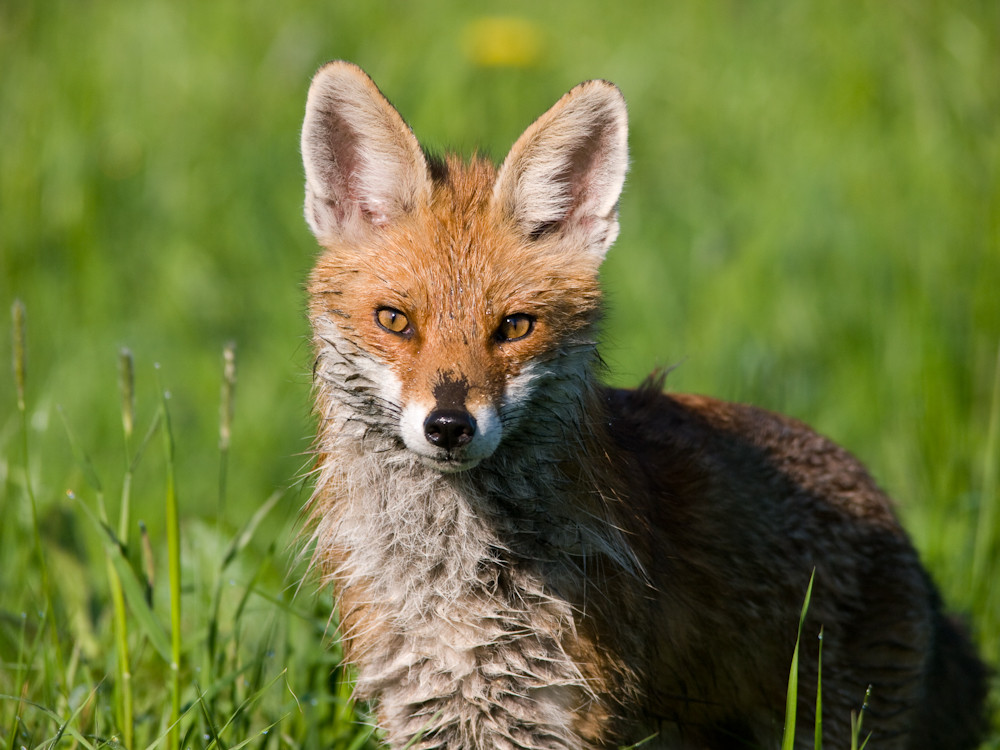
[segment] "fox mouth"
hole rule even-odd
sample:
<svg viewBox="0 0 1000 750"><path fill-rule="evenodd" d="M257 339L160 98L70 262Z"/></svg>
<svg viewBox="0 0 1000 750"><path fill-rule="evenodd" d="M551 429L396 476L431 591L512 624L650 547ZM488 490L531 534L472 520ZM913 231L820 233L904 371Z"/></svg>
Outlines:
<svg viewBox="0 0 1000 750"><path fill-rule="evenodd" d="M418 458L427 466L443 473L456 473L470 469L479 464L482 459L481 457L472 457L464 456L462 451L449 451L443 455L431 456L417 453Z"/></svg>

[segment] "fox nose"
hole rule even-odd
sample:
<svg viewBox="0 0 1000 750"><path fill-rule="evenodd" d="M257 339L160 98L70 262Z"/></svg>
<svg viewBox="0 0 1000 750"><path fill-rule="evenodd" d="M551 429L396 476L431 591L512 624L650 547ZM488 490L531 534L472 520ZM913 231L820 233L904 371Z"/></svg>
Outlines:
<svg viewBox="0 0 1000 750"><path fill-rule="evenodd" d="M476 431L476 421L467 411L458 409L437 409L430 413L424 423L424 431L426 439L433 445L443 448L449 451L466 445L471 441Z"/></svg>

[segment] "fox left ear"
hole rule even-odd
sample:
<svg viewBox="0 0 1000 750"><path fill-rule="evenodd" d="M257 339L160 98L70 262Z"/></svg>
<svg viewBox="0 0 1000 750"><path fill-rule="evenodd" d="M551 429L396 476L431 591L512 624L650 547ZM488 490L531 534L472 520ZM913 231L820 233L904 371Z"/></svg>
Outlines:
<svg viewBox="0 0 1000 750"><path fill-rule="evenodd" d="M493 200L503 213L512 217L527 237L535 238L553 231L571 233L600 260L618 235L617 205L627 170L627 114L624 98L617 87L606 81L594 80L577 85L528 128L516 142L500 168L493 192Z"/></svg>
<svg viewBox="0 0 1000 750"><path fill-rule="evenodd" d="M374 83L359 67L344 61L334 61L317 71L309 90L301 144L306 180L305 214L311 230L321 242L339 236L353 236L390 223L409 212L430 194L431 184L427 163L416 138L397 111L380 92Z"/></svg>

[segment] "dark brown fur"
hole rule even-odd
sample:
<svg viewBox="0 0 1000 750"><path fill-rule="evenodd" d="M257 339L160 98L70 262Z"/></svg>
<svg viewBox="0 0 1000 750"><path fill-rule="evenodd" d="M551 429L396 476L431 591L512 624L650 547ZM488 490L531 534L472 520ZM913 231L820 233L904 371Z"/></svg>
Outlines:
<svg viewBox="0 0 1000 750"><path fill-rule="evenodd" d="M668 595L649 599L633 627L649 633L661 629L662 639L632 655L658 713L694 746L728 746L718 732L755 734L742 718L782 704L797 623L792 615L803 600L811 570L816 569L815 589L803 632L799 711L804 746L812 730L819 631L823 629L824 723L826 743L842 748L849 745L849 717L860 709L868 684L872 689L866 729L873 731L873 748L907 736L907 749L975 747L984 727L985 670L963 634L940 612L939 598L883 494L860 463L847 452L793 420L761 410L692 396L664 396L654 381L638 391L608 391L611 440L630 461L630 497L652 499L632 520L654 588ZM711 685L711 698L699 694L698 685Z"/></svg>

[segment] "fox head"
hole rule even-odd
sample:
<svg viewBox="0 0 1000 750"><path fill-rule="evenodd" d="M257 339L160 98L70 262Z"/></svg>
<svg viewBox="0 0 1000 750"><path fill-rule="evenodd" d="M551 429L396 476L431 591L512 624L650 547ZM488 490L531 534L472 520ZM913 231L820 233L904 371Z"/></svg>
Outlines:
<svg viewBox="0 0 1000 750"><path fill-rule="evenodd" d="M323 251L310 280L310 314L317 354L315 376L323 434L343 448L345 443L399 457L413 457L442 472L466 471L492 456L505 440L544 442L578 405L597 360L594 329L600 312L599 265L618 232L617 205L627 169L627 117L623 98L615 85L593 80L573 88L524 132L498 169L485 159L428 158L404 120L361 69L347 62L333 62L318 70L309 92L301 143L306 179L305 216Z"/></svg>

